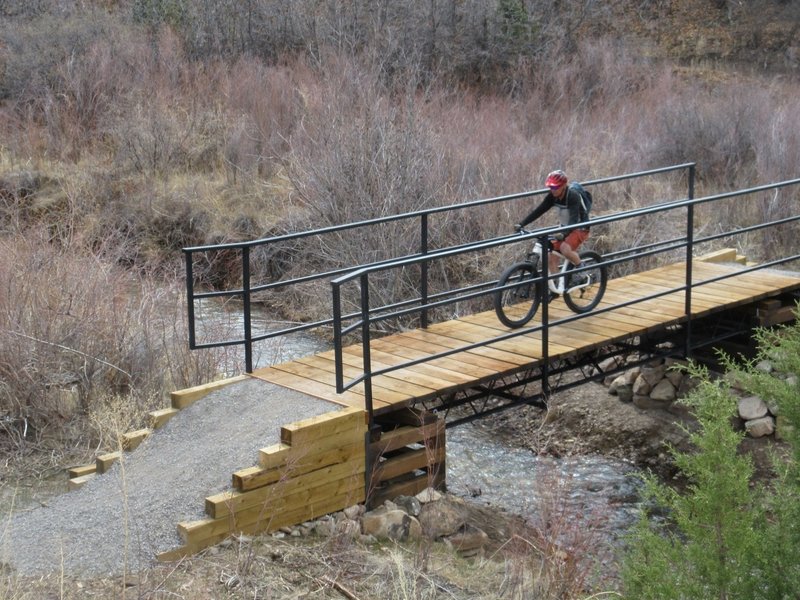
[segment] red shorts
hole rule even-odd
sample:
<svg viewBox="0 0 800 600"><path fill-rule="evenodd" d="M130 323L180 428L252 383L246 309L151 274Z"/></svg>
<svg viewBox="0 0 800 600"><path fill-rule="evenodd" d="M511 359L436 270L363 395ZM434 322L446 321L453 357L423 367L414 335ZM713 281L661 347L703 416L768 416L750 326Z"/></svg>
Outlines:
<svg viewBox="0 0 800 600"><path fill-rule="evenodd" d="M589 229L573 229L566 237L563 241L553 241L553 246L556 251L560 251L561 243L567 243L573 250L577 250L580 245L589 237Z"/></svg>

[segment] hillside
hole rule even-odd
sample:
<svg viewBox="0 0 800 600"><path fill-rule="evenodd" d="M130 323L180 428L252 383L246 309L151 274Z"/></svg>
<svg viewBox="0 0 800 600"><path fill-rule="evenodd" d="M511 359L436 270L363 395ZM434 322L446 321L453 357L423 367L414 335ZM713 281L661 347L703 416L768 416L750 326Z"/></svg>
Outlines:
<svg viewBox="0 0 800 600"><path fill-rule="evenodd" d="M611 16L610 28L615 35L637 41L648 54L686 63L712 61L754 71L768 69L784 73L795 72L800 65L800 3L783 0L759 0L742 2L734 0L656 0L644 1L619 0L608 3Z"/></svg>

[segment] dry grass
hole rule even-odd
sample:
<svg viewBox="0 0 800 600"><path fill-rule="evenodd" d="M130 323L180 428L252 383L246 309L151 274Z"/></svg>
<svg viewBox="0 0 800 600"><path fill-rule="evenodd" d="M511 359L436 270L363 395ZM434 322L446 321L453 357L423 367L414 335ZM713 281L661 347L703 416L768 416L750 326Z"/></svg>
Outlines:
<svg viewBox="0 0 800 600"><path fill-rule="evenodd" d="M87 450L106 441L101 428L91 428L88 423L106 413L121 418L120 405L128 406L125 426L142 423L145 412L165 405L165 393L210 380L223 367L219 355L190 353L187 347L183 303L178 288L138 278L118 266L103 253L89 254L75 240L54 240L45 229L39 228L1 239L0 279L4 282L0 303L0 367L3 383L0 389L5 447L21 451L29 444L55 443L68 447L76 443Z"/></svg>
<svg viewBox="0 0 800 600"><path fill-rule="evenodd" d="M279 538L269 535L232 538L195 556L127 576L109 579L72 580L57 573L42 578L22 579L8 573L1 578L7 594L0 597L12 599L47 597L69 598L89 594L105 597L132 598L260 598L283 599L303 597L366 599L381 598L408 600L449 598L453 600L478 598L513 600L533 597L568 599L589 597L584 587L593 573L588 562L577 563L570 552L596 549L592 547L569 548L552 537L557 526L562 537L577 526L573 522L554 522L548 537L542 538L535 529L518 529L508 542L473 558L464 558L442 543L428 542L399 544L394 543L364 544L343 529L329 537ZM579 537L573 533L571 542Z"/></svg>

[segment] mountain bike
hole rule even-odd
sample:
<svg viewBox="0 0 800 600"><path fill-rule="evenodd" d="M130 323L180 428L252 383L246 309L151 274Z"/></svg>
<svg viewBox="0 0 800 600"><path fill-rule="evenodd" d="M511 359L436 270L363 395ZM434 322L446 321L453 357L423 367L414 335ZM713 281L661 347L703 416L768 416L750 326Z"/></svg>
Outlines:
<svg viewBox="0 0 800 600"><path fill-rule="evenodd" d="M500 321L509 328L520 328L532 319L544 297L545 283L540 274L540 266L546 258L541 241L537 239L525 260L509 266L500 277L494 297L495 311ZM553 249L552 242L557 237L549 235L547 239L548 250L556 255L561 261L556 276L547 280L548 302L558 296L563 296L565 303L574 313L585 313L594 309L601 300L606 289L608 274L601 255L593 251L580 251L579 255L585 266L581 268L576 267L561 254ZM520 234L529 234L525 229L521 229Z"/></svg>

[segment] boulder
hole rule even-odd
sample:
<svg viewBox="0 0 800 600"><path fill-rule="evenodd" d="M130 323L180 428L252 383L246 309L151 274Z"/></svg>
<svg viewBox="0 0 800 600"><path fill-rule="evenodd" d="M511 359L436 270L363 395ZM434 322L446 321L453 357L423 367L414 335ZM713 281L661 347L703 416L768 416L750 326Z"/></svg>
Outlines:
<svg viewBox="0 0 800 600"><path fill-rule="evenodd" d="M747 432L751 437L758 438L774 434L775 428L775 422L772 416L766 416L758 419L748 420L745 424L745 428Z"/></svg>
<svg viewBox="0 0 800 600"><path fill-rule="evenodd" d="M355 540L359 539L362 534L361 527L357 521L345 519L335 523L334 532L339 536L341 536L347 539Z"/></svg>
<svg viewBox="0 0 800 600"><path fill-rule="evenodd" d="M663 364L655 367L648 366L642 367L640 375L651 387L651 388L658 384L664 377L667 371L667 367Z"/></svg>
<svg viewBox="0 0 800 600"><path fill-rule="evenodd" d="M634 396L646 396L651 392L652 387L642 375L640 374L636 379L633 384L633 388L632 388Z"/></svg>
<svg viewBox="0 0 800 600"><path fill-rule="evenodd" d="M654 386L650 393L650 398L653 400L667 402L671 402L676 399L677 396L675 387L668 378L664 378Z"/></svg>
<svg viewBox="0 0 800 600"><path fill-rule="evenodd" d="M442 499L442 494L433 488L428 487L420 492L415 496L420 502L420 503L424 504L437 501Z"/></svg>
<svg viewBox="0 0 800 600"><path fill-rule="evenodd" d="M486 545L489 540L489 536L481 529L470 525L466 525L459 531L443 539L445 543L463 554L472 554Z"/></svg>
<svg viewBox="0 0 800 600"><path fill-rule="evenodd" d="M609 393L616 394L619 387L624 386L632 386L639 373L639 369L630 369L615 377L609 385Z"/></svg>
<svg viewBox="0 0 800 600"><path fill-rule="evenodd" d="M353 520L359 519L358 518L365 513L364 506L364 505L358 504L350 506L344 509L343 512L346 518Z"/></svg>
<svg viewBox="0 0 800 600"><path fill-rule="evenodd" d="M605 372L616 368L620 366L624 363L624 358L620 356L613 356L605 359L599 362L598 365L600 372Z"/></svg>
<svg viewBox="0 0 800 600"><path fill-rule="evenodd" d="M774 366L771 362L767 360L763 360L755 365L755 369L759 370L765 373L770 373L774 370Z"/></svg>
<svg viewBox="0 0 800 600"><path fill-rule="evenodd" d="M760 398L756 396L749 396L738 399L738 413L741 418L747 421L761 418L767 416L768 412L768 408L765 402Z"/></svg>
<svg viewBox="0 0 800 600"><path fill-rule="evenodd" d="M625 385L617 388L617 395L620 401L627 403L632 402L633 396L633 390L632 385Z"/></svg>
<svg viewBox="0 0 800 600"><path fill-rule="evenodd" d="M421 509L421 504L420 500L412 496L401 496L395 497L394 502L397 506L397 507L414 517L419 516Z"/></svg>
<svg viewBox="0 0 800 600"><path fill-rule="evenodd" d="M361 520L361 534L370 535L378 539L388 539L398 541L416 540L422 537L422 529L419 521L402 510L392 510L379 509L363 514Z"/></svg>
<svg viewBox="0 0 800 600"><path fill-rule="evenodd" d="M448 502L434 502L423 505L419 517L419 521L425 534L430 538L435 540L445 536L452 535L461 529L465 524L465 517L462 511L456 506Z"/></svg>
<svg viewBox="0 0 800 600"><path fill-rule="evenodd" d="M676 370L668 370L664 377L669 380L676 389L680 388L683 382L684 377L684 373Z"/></svg>

